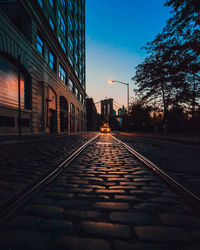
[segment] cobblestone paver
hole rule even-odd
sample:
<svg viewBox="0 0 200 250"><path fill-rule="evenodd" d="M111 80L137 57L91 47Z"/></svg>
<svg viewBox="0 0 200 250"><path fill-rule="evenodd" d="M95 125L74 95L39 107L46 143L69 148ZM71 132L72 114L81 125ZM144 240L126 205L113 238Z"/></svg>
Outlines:
<svg viewBox="0 0 200 250"><path fill-rule="evenodd" d="M101 135L99 139L86 149L56 181L47 187L33 203L27 207L23 213L18 214L0 234L0 243L1 249L20 250L30 249L53 250L167 250L195 250L200 249L200 217L186 204L184 200L171 189L157 176L131 155L109 135Z"/></svg>
<svg viewBox="0 0 200 250"><path fill-rule="evenodd" d="M199 166L200 158L200 153L199 155L200 148L185 144L181 144L181 142L185 137L188 141L190 137L190 143L195 142L195 140L192 136L183 136L182 140L179 140L180 143L174 143L172 140L170 143L170 135L163 138L165 140L160 140L155 136L151 138L147 138L131 135L131 133L114 133L115 136L127 144L131 147L138 152L143 155L154 163L165 172L189 190L198 197L200 198L200 170ZM199 139L196 135L196 141L199 145ZM171 140L173 137L171 135Z"/></svg>
<svg viewBox="0 0 200 250"><path fill-rule="evenodd" d="M29 185L38 180L44 175L53 169L59 163L63 160L79 147L83 144L90 139L96 135L93 133L84 133L86 134L67 135L42 138L39 140L29 140L21 142L11 143L3 145L0 145L0 207L7 201L13 197Z"/></svg>

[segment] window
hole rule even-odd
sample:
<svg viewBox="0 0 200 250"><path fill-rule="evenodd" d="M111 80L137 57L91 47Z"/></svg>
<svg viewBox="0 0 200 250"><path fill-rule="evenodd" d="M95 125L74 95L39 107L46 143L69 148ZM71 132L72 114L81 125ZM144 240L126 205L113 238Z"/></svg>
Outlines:
<svg viewBox="0 0 200 250"><path fill-rule="evenodd" d="M76 36L75 38L75 47L79 46L78 45L78 41Z"/></svg>
<svg viewBox="0 0 200 250"><path fill-rule="evenodd" d="M0 84L1 88L0 93L0 105L2 104L8 106L12 108L18 108L18 93L19 95L18 88L18 68L11 62L5 58L0 55ZM31 79L29 74L21 69L20 78L20 90L21 104L21 108L22 110L27 109L31 109L31 102L32 98L31 96L32 92L31 83Z"/></svg>
<svg viewBox="0 0 200 250"><path fill-rule="evenodd" d="M79 63L78 62L78 57L76 53L75 54L75 64Z"/></svg>
<svg viewBox="0 0 200 250"><path fill-rule="evenodd" d="M81 93L80 95L80 101L82 104L83 101L83 97Z"/></svg>
<svg viewBox="0 0 200 250"><path fill-rule="evenodd" d="M68 37L68 44L70 52L74 51L73 50L73 45L72 41L70 37Z"/></svg>
<svg viewBox="0 0 200 250"><path fill-rule="evenodd" d="M49 54L49 65L52 70L54 69L54 57L52 53L50 51Z"/></svg>
<svg viewBox="0 0 200 250"><path fill-rule="evenodd" d="M73 93L74 88L74 84L71 80L70 78L69 81L69 88Z"/></svg>
<svg viewBox="0 0 200 250"><path fill-rule="evenodd" d="M66 49L62 40L59 35L59 42L64 52L66 53Z"/></svg>
<svg viewBox="0 0 200 250"><path fill-rule="evenodd" d="M37 48L40 53L43 54L43 50L44 46L43 40L41 39L39 35L37 35Z"/></svg>
<svg viewBox="0 0 200 250"><path fill-rule="evenodd" d="M65 0L60 0L63 10L65 10Z"/></svg>
<svg viewBox="0 0 200 250"><path fill-rule="evenodd" d="M78 26L76 18L75 20L75 28L76 32L78 30Z"/></svg>
<svg viewBox="0 0 200 250"><path fill-rule="evenodd" d="M38 0L38 2L41 8L43 8L43 1L42 0Z"/></svg>
<svg viewBox="0 0 200 250"><path fill-rule="evenodd" d="M79 92L77 88L75 86L75 95L79 100Z"/></svg>
<svg viewBox="0 0 200 250"><path fill-rule="evenodd" d="M69 10L72 11L73 9L71 0L68 1L69 6Z"/></svg>
<svg viewBox="0 0 200 250"><path fill-rule="evenodd" d="M66 82L66 72L60 64L59 66L59 77L65 84Z"/></svg>
<svg viewBox="0 0 200 250"><path fill-rule="evenodd" d="M64 20L62 16L60 10L58 13L59 20L59 24L60 28L64 35L65 35L65 28L66 30Z"/></svg>
<svg viewBox="0 0 200 250"><path fill-rule="evenodd" d="M70 111L71 115L75 115L75 108L73 104L71 102L70 105Z"/></svg>
<svg viewBox="0 0 200 250"><path fill-rule="evenodd" d="M53 31L54 29L54 24L51 18L49 18L49 23L52 29Z"/></svg>
<svg viewBox="0 0 200 250"><path fill-rule="evenodd" d="M68 59L71 65L72 66L73 66L73 62L70 56L69 55Z"/></svg>
<svg viewBox="0 0 200 250"><path fill-rule="evenodd" d="M68 26L70 31L74 30L73 29L72 21L71 20L70 16L68 16Z"/></svg>
<svg viewBox="0 0 200 250"><path fill-rule="evenodd" d="M54 2L53 0L49 0L49 2L52 8L53 8Z"/></svg>
<svg viewBox="0 0 200 250"><path fill-rule="evenodd" d="M77 7L77 3L76 2L74 3L75 15L76 15L78 11Z"/></svg>

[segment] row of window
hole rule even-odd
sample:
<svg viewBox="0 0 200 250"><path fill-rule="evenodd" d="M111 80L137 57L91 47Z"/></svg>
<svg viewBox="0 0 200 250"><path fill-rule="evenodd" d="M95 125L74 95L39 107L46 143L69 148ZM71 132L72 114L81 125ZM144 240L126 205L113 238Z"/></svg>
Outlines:
<svg viewBox="0 0 200 250"><path fill-rule="evenodd" d="M78 89L73 82L69 79L69 84L68 86L70 90L74 93L76 97L81 103L85 104L84 101L84 99L82 95ZM59 70L58 75L62 82L63 81L66 85L67 83L67 74L63 67L59 64ZM55 70L55 57L51 51L48 51L48 61L49 67L53 70ZM43 55L44 55L44 43L40 36L38 34L37 36L37 48L39 52Z"/></svg>
<svg viewBox="0 0 200 250"><path fill-rule="evenodd" d="M44 55L44 43L41 37L39 36L41 35L37 35L37 47L38 51L42 54L40 55ZM48 62L49 66L53 71L55 68L55 58L52 52L50 51L48 51Z"/></svg>
<svg viewBox="0 0 200 250"><path fill-rule="evenodd" d="M60 29L64 37L65 37L66 31L66 25L63 17L59 9L58 14L58 21ZM72 31L73 33L74 28L72 22L72 20L70 16L68 16L68 27L71 35L73 36ZM79 36L79 41L80 45L83 44L84 44L84 36L85 35L81 36L81 32L78 33L80 33ZM78 26L76 18L75 21L75 31L78 31ZM54 30L54 24L52 24L52 20L49 19L49 22L53 30ZM75 35L75 44L77 48L78 45L78 41ZM80 24L79 22L80 30L81 28L81 22ZM82 24L82 25L83 25L82 30L84 26L84 24Z"/></svg>
<svg viewBox="0 0 200 250"><path fill-rule="evenodd" d="M85 105L85 101L82 94L81 94L79 90L75 85L71 79L69 79L69 83L68 86L69 90L73 92L78 100L83 104Z"/></svg>
<svg viewBox="0 0 200 250"><path fill-rule="evenodd" d="M73 10L72 0L68 0L68 6L70 11L72 12ZM60 2L62 6L63 10L65 10L66 6L66 0L60 0ZM74 2L74 6L75 14L76 14L78 13L78 9L77 4L78 3ZM49 3L53 9L54 6L54 0L49 0ZM38 1L40 5L42 9L43 7L43 0L38 0ZM83 0L81 4L84 4L84 2Z"/></svg>
<svg viewBox="0 0 200 250"><path fill-rule="evenodd" d="M65 54L68 54L68 59L71 65L74 69L77 76L81 82L84 82L84 72L85 68L80 65L82 60L84 60L85 39L84 36L84 15L78 16L74 18L74 25L71 15L73 16L73 13L69 14L67 18L67 21L65 22L61 9L59 9L58 12L58 21L60 32L58 35L58 39L61 46ZM80 4L78 10L77 2L75 1L67 0L69 1L63 0L59 0L61 5L62 10L65 10L66 6L66 3L68 3L69 9L72 13L73 11L73 7L74 5L75 14L79 12L82 13L81 6ZM49 24L51 27L54 32L55 26L55 24L50 15L49 17ZM40 45L38 44L38 49L39 49L41 54L42 54L42 52L43 42L41 38ZM66 23L67 23L69 31L69 33L67 41L65 41L66 33ZM39 4L40 4L41 8L44 8L44 0L38 0ZM48 0L51 7L52 7L53 9L55 0ZM73 31L75 31L75 36L73 33ZM77 48L78 52L74 50ZM83 23L81 23L81 20L83 20ZM78 32L78 29L80 29L80 32ZM73 38L74 36L74 41L73 42ZM80 44L80 47L77 46ZM67 49L67 45L68 47L68 52ZM82 5L84 2L83 0Z"/></svg>
<svg viewBox="0 0 200 250"><path fill-rule="evenodd" d="M69 90L73 92L78 100L83 104L85 104L85 102L83 96L75 85L71 79L70 78L68 84L67 83L67 74L66 72L60 64L59 66L59 78L67 85L68 85L68 86Z"/></svg>
<svg viewBox="0 0 200 250"><path fill-rule="evenodd" d="M58 15L59 19L59 25L61 26L61 30L65 33L65 23L61 13L59 9ZM71 31L73 30L73 26L72 21L70 16L68 16L68 26ZM65 11L66 5L66 1L64 0L60 0L61 5L63 10ZM73 10L73 8L71 0L68 0L68 4L70 12L74 11ZM78 3L74 2L75 14L76 16L78 12L77 4ZM54 7L54 0L49 0L49 3L52 8ZM43 0L38 0L38 2L41 8L43 8ZM80 30L84 28L84 25L81 24L81 21L79 24L79 28ZM77 31L78 29L78 27L77 20L75 20L75 27ZM52 20L52 18L50 22L53 29L54 31L54 24ZM79 13L81 13L81 9L80 8ZM84 22L84 15L83 17L82 16Z"/></svg>
<svg viewBox="0 0 200 250"><path fill-rule="evenodd" d="M39 52L43 55L44 53L44 44L43 40L40 35L37 35L37 48ZM49 65L51 69L54 69L54 60L55 62L54 58L53 53L49 52ZM66 53L66 49L62 40L60 36L59 39L59 41L61 45L61 46ZM70 51L73 50L73 44L70 38L68 40L70 48ZM79 67L80 72L83 72L84 70L84 64L80 64ZM71 52L71 55L69 55L69 61L72 66L73 66L73 62L71 57L72 57L73 54ZM75 63L77 66L78 62L78 56L76 52L75 54ZM81 53L78 54L81 55ZM78 73L77 74L78 76Z"/></svg>

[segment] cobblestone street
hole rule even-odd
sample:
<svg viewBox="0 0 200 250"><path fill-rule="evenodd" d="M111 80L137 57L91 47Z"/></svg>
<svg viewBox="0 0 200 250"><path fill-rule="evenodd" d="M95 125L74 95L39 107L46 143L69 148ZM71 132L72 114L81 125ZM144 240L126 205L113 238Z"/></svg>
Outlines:
<svg viewBox="0 0 200 250"><path fill-rule="evenodd" d="M150 160L165 172L176 180L191 192L200 198L200 167L199 169L200 155L199 156L200 147L198 146L192 145L192 143L196 143L197 145L200 143L200 139L197 135L195 139L190 136L186 136L182 135L182 141L179 137L176 142L170 141L170 136L166 136L162 141L157 138L160 136L155 136L152 138L147 138L138 136L131 136L131 132L129 135L128 133L124 135L119 133L114 133L115 136L123 141L133 148L138 152ZM184 137L190 144L183 144L180 142L184 141ZM175 140L176 136L171 136L171 140Z"/></svg>
<svg viewBox="0 0 200 250"><path fill-rule="evenodd" d="M31 205L27 205L9 224L0 234L0 245L2 250L50 250L62 250L66 249L75 250L133 250L200 250L200 216L177 194L167 184L135 158L108 134L103 134L90 145L57 179L40 193ZM48 164L54 156L49 153L51 157L46 164Z"/></svg>
<svg viewBox="0 0 200 250"><path fill-rule="evenodd" d="M88 140L94 136L94 133L86 133L84 134L56 136L54 137L39 138L35 140L25 140L21 142L11 143L8 141L1 145L0 146L0 206L4 205L3 204L25 188L45 175L57 165Z"/></svg>

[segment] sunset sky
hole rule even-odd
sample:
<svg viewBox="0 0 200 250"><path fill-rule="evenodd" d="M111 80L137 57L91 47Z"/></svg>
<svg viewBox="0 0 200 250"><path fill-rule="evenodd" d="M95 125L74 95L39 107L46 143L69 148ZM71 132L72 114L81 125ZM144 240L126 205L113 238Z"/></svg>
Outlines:
<svg viewBox="0 0 200 250"><path fill-rule="evenodd" d="M86 0L86 74L87 92L88 96L93 98L95 102L98 102L106 97L108 98L112 98L121 105L127 106L127 99L126 86L118 83L111 85L108 84L108 80L112 79L130 83L130 99L134 98L134 83L131 79L134 75L136 66L144 60L145 56L145 51L141 49L148 41L152 41L157 33L161 32L167 20L170 16L170 10L168 7L164 7L165 0L94 0Z"/></svg>

